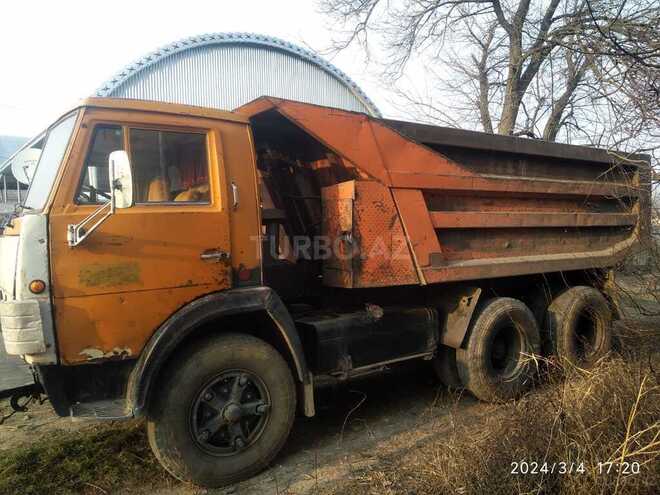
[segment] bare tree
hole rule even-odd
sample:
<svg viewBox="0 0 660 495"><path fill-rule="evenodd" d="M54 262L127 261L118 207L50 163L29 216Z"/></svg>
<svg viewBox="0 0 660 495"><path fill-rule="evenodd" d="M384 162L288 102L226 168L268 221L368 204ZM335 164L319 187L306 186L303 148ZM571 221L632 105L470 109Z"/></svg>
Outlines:
<svg viewBox="0 0 660 495"><path fill-rule="evenodd" d="M660 69L660 6L656 0L586 0L587 7L591 23L586 31L600 41L594 43L600 47L600 52L605 55L617 58L632 66L640 66L656 70Z"/></svg>
<svg viewBox="0 0 660 495"><path fill-rule="evenodd" d="M487 132L610 146L628 141L638 148L648 148L648 131L658 123L652 120L654 96L657 103L655 62L659 45L657 31L659 6L656 0L319 0L320 10L336 22L337 35L333 49L340 50L352 44L360 44L369 58L374 47L378 52L383 79L392 86L405 107L421 114L424 119L454 125L479 127ZM404 81L411 65L430 82L431 88L420 96ZM630 99L643 97L645 102L630 106ZM631 83L633 75L644 75Z"/></svg>
<svg viewBox="0 0 660 495"><path fill-rule="evenodd" d="M644 129L655 143L660 139L660 3L656 0L586 0L589 22L582 35L584 42L589 44L597 54L602 68L600 78L604 86L619 97L619 103L623 102L634 109L633 115L638 124L635 130L638 135Z"/></svg>

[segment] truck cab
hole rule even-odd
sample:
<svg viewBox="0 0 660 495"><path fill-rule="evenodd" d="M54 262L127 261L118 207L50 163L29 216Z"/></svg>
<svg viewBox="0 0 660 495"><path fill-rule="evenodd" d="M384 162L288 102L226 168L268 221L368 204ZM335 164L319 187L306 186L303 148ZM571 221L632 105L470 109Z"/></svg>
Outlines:
<svg viewBox="0 0 660 495"><path fill-rule="evenodd" d="M544 351L588 365L609 351L613 301L607 291L612 266L627 253L644 227L640 214L646 195L638 167L626 163L612 173L608 157L596 151L496 140L487 151L476 136L435 134L426 126L383 121L359 114L270 98L259 99L234 112L146 101L90 98L60 118L46 131L38 164L19 214L13 215L0 238L0 324L7 353L21 356L34 367L39 392L47 394L58 415L104 419L146 417L149 441L160 462L175 477L214 487L248 477L268 465L285 441L296 413L314 416L314 388L381 371L403 360L429 359L444 384L466 388L483 400L509 400L530 387L532 370L523 357Z"/></svg>
<svg viewBox="0 0 660 495"><path fill-rule="evenodd" d="M260 284L259 242L249 237L258 231L259 218L254 159L247 119L225 112L188 111L188 115L159 113L149 106L89 99L78 110L66 115L49 130L42 157L20 217L13 219L4 234L2 260L9 266L13 258L4 246L11 244L20 257L33 255L32 271L38 259L42 271L26 273L27 278L16 281L17 299L52 301L52 309L43 311L53 316L42 322L44 337L24 342L6 343L35 363L73 365L101 359L136 359L154 329L178 309L203 294L238 286ZM112 200L107 161L112 151L126 151L134 171L132 208L117 208L99 229L74 246L68 243L68 227L79 223ZM42 280L47 288L38 295L29 291L31 280ZM12 294L11 271L4 268L9 275L2 292ZM39 253L28 252L41 245Z"/></svg>

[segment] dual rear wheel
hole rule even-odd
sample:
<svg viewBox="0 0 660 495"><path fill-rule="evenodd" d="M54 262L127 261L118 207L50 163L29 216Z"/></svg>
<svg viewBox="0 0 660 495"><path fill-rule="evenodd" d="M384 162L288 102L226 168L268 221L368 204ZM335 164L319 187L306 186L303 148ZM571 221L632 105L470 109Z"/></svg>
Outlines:
<svg viewBox="0 0 660 495"><path fill-rule="evenodd" d="M534 356L540 352L540 333L536 322L530 310L520 301L510 298L496 298L485 302L473 319L467 341L463 347L456 350L456 365L457 377L462 385L480 400L495 402L512 399L527 389L532 383L535 367Z"/></svg>
<svg viewBox="0 0 660 495"><path fill-rule="evenodd" d="M504 401L517 397L528 389L533 383L538 361L536 357L543 352L557 357L560 361L584 368L591 367L611 349L611 312L605 297L593 287L577 286L566 290L554 299L545 312L542 332L531 310L519 300L504 297L491 299L482 304L473 317L466 342L457 350L442 346L434 363L435 371L442 382L451 388L466 388L479 399L493 402Z"/></svg>
<svg viewBox="0 0 660 495"><path fill-rule="evenodd" d="M584 368L589 368L593 366L610 351L612 344L612 313L605 297L596 289L586 286L575 286L558 295L549 306L545 316L546 342L546 352L557 357L561 362Z"/></svg>

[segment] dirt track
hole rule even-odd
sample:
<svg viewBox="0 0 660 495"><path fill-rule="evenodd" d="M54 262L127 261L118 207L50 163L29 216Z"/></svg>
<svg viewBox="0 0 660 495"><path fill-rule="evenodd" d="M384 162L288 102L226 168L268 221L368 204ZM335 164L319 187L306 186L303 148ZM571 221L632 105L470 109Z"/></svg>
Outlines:
<svg viewBox="0 0 660 495"><path fill-rule="evenodd" d="M175 483L159 488L160 493L178 494L209 493L261 494L270 493L314 493L327 484L331 485L376 461L376 455L403 453L416 448L419 442L430 437L444 435L451 428L455 413L460 413L461 423L482 416L495 406L479 403L470 396L458 397L450 394L434 381L431 370L423 363L402 368L389 374L359 381L334 390L328 389L320 393L316 418L297 418L290 439L270 469L250 480L227 489L206 491L184 484ZM0 450L28 444L54 430L76 431L92 428L95 424L88 422L72 422L67 418L57 418L46 404L33 406L27 415L19 414L9 419L0 429L2 440ZM7 403L2 402L0 408L7 413Z"/></svg>
<svg viewBox="0 0 660 495"><path fill-rule="evenodd" d="M462 422L486 414L492 406L479 403L470 396L459 398L450 394L433 381L430 369L421 366L351 384L335 392L327 391L324 402L333 404L320 410L317 418L307 419L299 418L287 446L270 470L229 490L239 494L278 493L314 493L327 484L333 485L358 469L362 469L376 462L376 455L403 453L416 448L420 441L431 436L437 437L446 434L451 427L454 413L460 412Z"/></svg>

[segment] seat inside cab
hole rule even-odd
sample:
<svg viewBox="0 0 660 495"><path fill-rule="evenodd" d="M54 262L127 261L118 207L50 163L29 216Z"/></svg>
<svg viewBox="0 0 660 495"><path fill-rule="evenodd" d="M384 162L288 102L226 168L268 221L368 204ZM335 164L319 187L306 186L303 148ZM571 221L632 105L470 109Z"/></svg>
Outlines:
<svg viewBox="0 0 660 495"><path fill-rule="evenodd" d="M205 135L200 133L189 133L143 129L131 129L130 138L136 189L136 202L144 203L161 202L209 202L209 182Z"/></svg>

